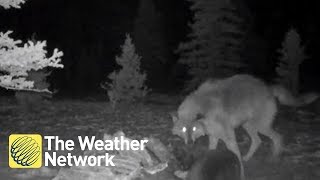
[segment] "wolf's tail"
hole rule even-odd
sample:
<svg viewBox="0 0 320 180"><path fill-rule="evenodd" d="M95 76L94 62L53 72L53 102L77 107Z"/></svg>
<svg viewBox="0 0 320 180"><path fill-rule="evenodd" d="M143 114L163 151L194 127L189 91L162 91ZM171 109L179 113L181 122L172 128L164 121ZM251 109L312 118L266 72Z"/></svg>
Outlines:
<svg viewBox="0 0 320 180"><path fill-rule="evenodd" d="M278 99L281 104L291 106L302 106L310 103L316 100L319 96L318 94L314 93L303 94L298 96L299 97L292 96L294 95L287 90L287 89L280 85L273 85L271 87L273 95Z"/></svg>

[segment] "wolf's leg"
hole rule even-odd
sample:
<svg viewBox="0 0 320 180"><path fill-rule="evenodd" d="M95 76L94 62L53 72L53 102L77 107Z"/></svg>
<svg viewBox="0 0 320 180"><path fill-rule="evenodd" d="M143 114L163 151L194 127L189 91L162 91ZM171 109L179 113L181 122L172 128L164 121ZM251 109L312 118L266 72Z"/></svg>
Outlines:
<svg viewBox="0 0 320 180"><path fill-rule="evenodd" d="M282 149L282 136L278 133L272 129L272 124L274 120L274 118L277 112L277 107L274 101L272 101L267 104L265 113L262 119L260 119L260 123L257 126L257 130L262 134L270 138L273 142L273 152L274 156L278 156L280 153Z"/></svg>
<svg viewBox="0 0 320 180"><path fill-rule="evenodd" d="M213 150L217 148L218 140L218 138L214 137L211 135L209 137L209 150Z"/></svg>
<svg viewBox="0 0 320 180"><path fill-rule="evenodd" d="M243 158L244 161L248 161L253 155L261 143L261 140L259 136L258 135L257 128L251 125L250 122L248 122L244 124L243 127L247 132L249 135L251 139L251 144L249 149L247 153Z"/></svg>
<svg viewBox="0 0 320 180"><path fill-rule="evenodd" d="M269 137L273 142L273 155L276 157L281 153L282 149L282 136L271 128L270 126L269 128L261 130L260 132L265 135Z"/></svg>
<svg viewBox="0 0 320 180"><path fill-rule="evenodd" d="M240 163L241 179L242 180L244 180L245 179L243 163L242 162L241 153L240 153L238 145L236 139L235 133L233 128L227 128L226 131L226 136L222 138L226 145L229 150L236 154L238 158Z"/></svg>

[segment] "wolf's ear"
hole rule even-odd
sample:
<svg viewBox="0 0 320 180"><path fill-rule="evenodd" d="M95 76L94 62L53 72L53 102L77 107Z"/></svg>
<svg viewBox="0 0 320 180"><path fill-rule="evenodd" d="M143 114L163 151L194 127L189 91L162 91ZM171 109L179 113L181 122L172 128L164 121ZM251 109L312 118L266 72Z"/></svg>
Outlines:
<svg viewBox="0 0 320 180"><path fill-rule="evenodd" d="M170 115L174 123L178 120L177 112L171 112Z"/></svg>

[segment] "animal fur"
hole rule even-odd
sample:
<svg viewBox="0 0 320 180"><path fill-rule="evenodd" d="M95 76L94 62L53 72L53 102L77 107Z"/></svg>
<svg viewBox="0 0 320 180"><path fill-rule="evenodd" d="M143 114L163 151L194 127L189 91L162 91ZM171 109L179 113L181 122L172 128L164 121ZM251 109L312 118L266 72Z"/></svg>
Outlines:
<svg viewBox="0 0 320 180"><path fill-rule="evenodd" d="M187 175L186 180L240 180L240 163L237 157L234 153L227 149L223 150L217 150L219 149L215 150L210 150L203 154L192 166Z"/></svg>
<svg viewBox="0 0 320 180"><path fill-rule="evenodd" d="M251 139L251 144L247 153L242 159L246 161L250 159L261 143L261 138L257 135L260 133L270 138L273 142L273 153L276 157L281 151L282 147L281 135L272 129L272 124L277 111L277 99L281 104L293 106L301 106L310 103L319 97L315 94L308 94L296 97L290 94L288 90L279 85L269 86L262 81L250 75L236 75L228 78L214 81L210 80L205 82L195 91L185 98L179 107L176 115L172 116L174 124L172 133L181 137L188 143L191 139L193 141L200 136L205 134L209 136L209 149L216 149L217 143L219 139L224 141L228 149L235 153L241 162L241 155L236 140L234 129L241 126L247 131ZM241 166L243 177L243 166Z"/></svg>

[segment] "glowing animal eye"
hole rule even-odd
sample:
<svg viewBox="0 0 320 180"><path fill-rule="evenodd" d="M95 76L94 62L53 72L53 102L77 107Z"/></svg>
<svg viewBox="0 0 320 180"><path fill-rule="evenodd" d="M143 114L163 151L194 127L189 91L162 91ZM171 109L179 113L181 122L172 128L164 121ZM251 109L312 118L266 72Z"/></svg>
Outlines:
<svg viewBox="0 0 320 180"><path fill-rule="evenodd" d="M186 132L187 130L186 126L185 128L184 126L182 129L183 132Z"/></svg>
<svg viewBox="0 0 320 180"><path fill-rule="evenodd" d="M198 128L194 127L193 126L192 131L196 131L196 129Z"/></svg>

